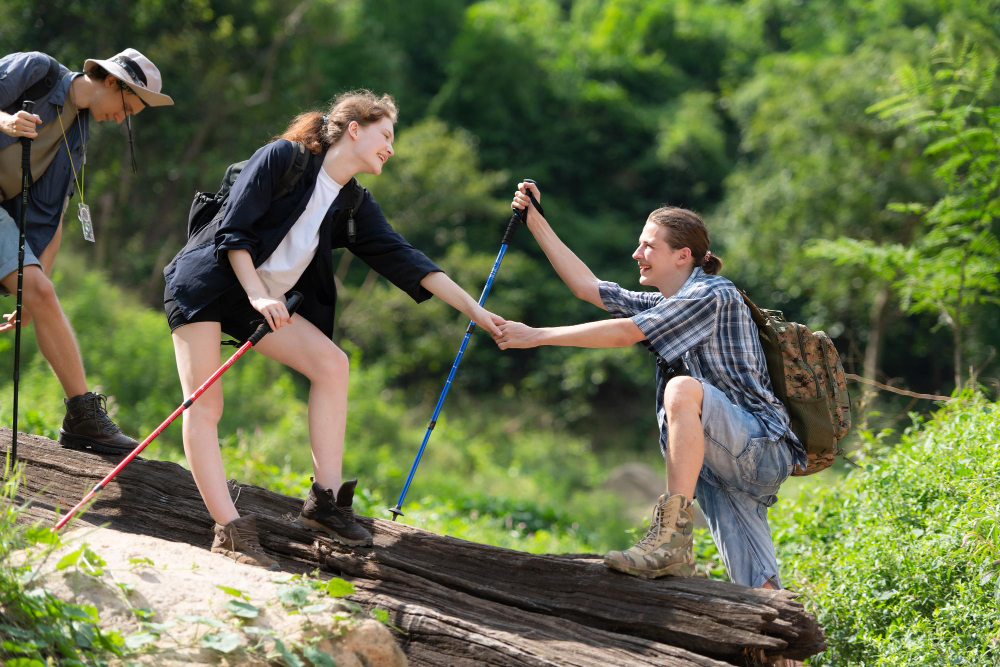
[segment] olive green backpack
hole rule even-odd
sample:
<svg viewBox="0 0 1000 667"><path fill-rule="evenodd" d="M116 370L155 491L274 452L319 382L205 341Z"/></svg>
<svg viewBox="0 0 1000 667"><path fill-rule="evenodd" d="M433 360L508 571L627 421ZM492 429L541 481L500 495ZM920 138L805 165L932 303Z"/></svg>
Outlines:
<svg viewBox="0 0 1000 667"><path fill-rule="evenodd" d="M782 311L759 309L741 289L740 291L758 329L774 393L788 409L792 430L806 449L808 460L807 468L795 467L792 474L800 476L814 474L831 466L838 455L845 455L838 443L850 430L851 418L851 403L846 386L845 374L837 351L829 335L821 331L813 332L800 323L786 321Z"/></svg>

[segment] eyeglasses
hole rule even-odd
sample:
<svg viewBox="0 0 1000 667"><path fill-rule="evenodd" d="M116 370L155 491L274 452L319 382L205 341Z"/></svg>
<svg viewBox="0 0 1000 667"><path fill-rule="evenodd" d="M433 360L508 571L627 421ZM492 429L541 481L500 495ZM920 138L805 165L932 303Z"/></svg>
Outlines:
<svg viewBox="0 0 1000 667"><path fill-rule="evenodd" d="M133 173L137 175L137 166L134 149L134 145L130 119L131 114L127 111L124 95L125 90L138 97L133 89L123 82L119 81L120 90L123 106L123 111L125 111L125 117L129 142L131 160Z"/></svg>

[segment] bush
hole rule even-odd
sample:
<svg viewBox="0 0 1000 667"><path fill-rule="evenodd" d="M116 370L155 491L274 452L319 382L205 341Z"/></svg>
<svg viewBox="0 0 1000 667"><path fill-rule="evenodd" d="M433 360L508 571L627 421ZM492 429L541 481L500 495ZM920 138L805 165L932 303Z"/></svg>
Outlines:
<svg viewBox="0 0 1000 667"><path fill-rule="evenodd" d="M811 661L811 665L996 665L1000 659L1000 616L996 613L1000 594L1000 515L1000 460L997 456L1000 427L998 405L970 392L944 406L924 425L916 415L899 443L889 448L884 439L866 434L869 452L862 469L851 472L841 482L828 487L803 486L798 499L782 504L786 512L773 514L772 529L781 560L785 585L801 592L826 629L831 649Z"/></svg>

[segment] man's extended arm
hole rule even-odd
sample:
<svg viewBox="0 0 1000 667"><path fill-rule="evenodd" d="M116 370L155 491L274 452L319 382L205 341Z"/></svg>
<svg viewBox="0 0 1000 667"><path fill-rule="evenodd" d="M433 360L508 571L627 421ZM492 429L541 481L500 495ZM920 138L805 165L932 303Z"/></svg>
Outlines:
<svg viewBox="0 0 1000 667"><path fill-rule="evenodd" d="M544 345L570 346L595 348L626 347L646 339L645 335L631 319L623 318L559 327L533 328L518 322L508 322L499 326L501 334L496 340L500 349L517 348L529 348Z"/></svg>
<svg viewBox="0 0 1000 667"><path fill-rule="evenodd" d="M559 239L546 220L528 201L527 196L523 194L523 189L526 185L533 189L537 199L540 195L535 185L521 183L519 187L521 191L514 201L514 207L521 208L527 206L528 212L526 224L559 276L578 298L589 302L602 309L607 310L600 296L598 279L585 263L581 260Z"/></svg>

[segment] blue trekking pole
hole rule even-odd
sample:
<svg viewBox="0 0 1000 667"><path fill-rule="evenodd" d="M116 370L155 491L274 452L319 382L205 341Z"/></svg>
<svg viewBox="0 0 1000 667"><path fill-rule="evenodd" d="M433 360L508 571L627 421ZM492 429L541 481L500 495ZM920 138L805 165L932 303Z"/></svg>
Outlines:
<svg viewBox="0 0 1000 667"><path fill-rule="evenodd" d="M398 500L397 505L389 510L393 515L393 522L402 514L401 507L409 488L445 400L472 333L476 326L475 321L470 321L464 337L445 384L438 400L424 437ZM515 210L506 229L499 252L478 303L482 307L488 296L493 282L508 247L518 226L526 220L527 209L519 211ZM541 213L542 209L530 190L526 188L531 204ZM536 183L530 179L524 179L524 183Z"/></svg>

